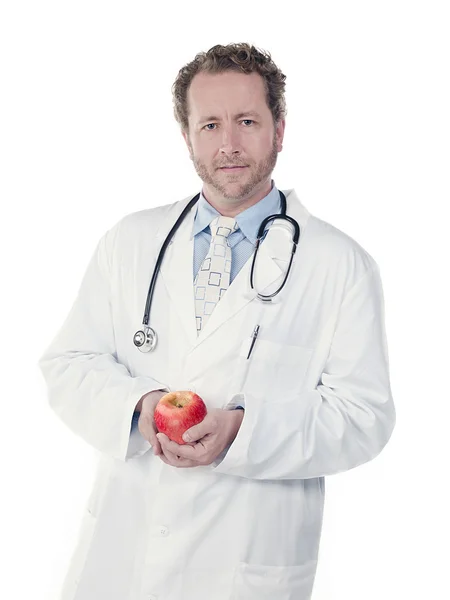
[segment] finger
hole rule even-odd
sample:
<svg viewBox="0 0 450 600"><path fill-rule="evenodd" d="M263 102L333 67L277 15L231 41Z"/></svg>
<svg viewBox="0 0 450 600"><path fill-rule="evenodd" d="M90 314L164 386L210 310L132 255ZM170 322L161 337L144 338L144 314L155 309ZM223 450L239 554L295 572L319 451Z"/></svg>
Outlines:
<svg viewBox="0 0 450 600"><path fill-rule="evenodd" d="M161 460L163 462L168 465L173 466L175 465L171 465L171 464L166 458L162 452L159 456L159 457Z"/></svg>
<svg viewBox="0 0 450 600"><path fill-rule="evenodd" d="M202 421L185 431L182 437L185 442L193 442L197 441L201 439L206 435L211 433L215 433L217 429L217 420L212 411L208 413Z"/></svg>
<svg viewBox="0 0 450 600"><path fill-rule="evenodd" d="M153 427L152 430L152 436L151 436L153 441L152 445L153 449L155 455L160 455L162 452L162 448L160 442L157 437L157 431L156 427Z"/></svg>
<svg viewBox="0 0 450 600"><path fill-rule="evenodd" d="M161 444L164 452L169 452L173 455L192 460L199 460L202 449L203 450L202 446L198 445L180 445L175 442L171 440L164 434L158 432L157 438Z"/></svg>
<svg viewBox="0 0 450 600"><path fill-rule="evenodd" d="M165 464L179 468L185 468L197 466L199 465L193 461L187 459L179 458L174 454L168 451L163 448L161 453L160 458Z"/></svg>
<svg viewBox="0 0 450 600"><path fill-rule="evenodd" d="M138 423L138 427L141 434L151 445L153 449L155 455L159 455L161 452L161 446L159 441L156 436L157 430L153 422L153 416L149 413L141 413Z"/></svg>
<svg viewBox="0 0 450 600"><path fill-rule="evenodd" d="M157 442L152 446L154 454L155 455L161 455L162 451L161 444L160 446L159 442Z"/></svg>

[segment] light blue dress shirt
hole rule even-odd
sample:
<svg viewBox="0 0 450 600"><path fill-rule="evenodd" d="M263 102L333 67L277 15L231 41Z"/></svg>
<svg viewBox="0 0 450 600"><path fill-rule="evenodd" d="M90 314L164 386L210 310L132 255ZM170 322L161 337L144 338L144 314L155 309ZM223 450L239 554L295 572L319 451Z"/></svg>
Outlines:
<svg viewBox="0 0 450 600"><path fill-rule="evenodd" d="M228 239L232 255L230 279L230 284L253 253L259 227L262 221L270 215L281 212L280 194L272 179L272 187L270 192L262 199L252 206L238 214L235 218L240 228L229 235ZM194 243L193 282L200 267L208 252L211 240L211 233L209 225L220 214L206 199L202 192L196 205L196 210L193 227ZM133 417L132 428L136 426L140 413L135 413Z"/></svg>
<svg viewBox="0 0 450 600"><path fill-rule="evenodd" d="M257 233L261 223L267 216L281 212L279 193L272 179L272 188L268 195L252 206L238 214L235 218L240 228L229 235L228 239L232 255L230 279L230 285L242 267L252 254L256 243ZM213 219L221 214L208 203L202 192L196 206L196 211L193 228L194 240L193 281L208 252L211 240L211 234L209 225Z"/></svg>

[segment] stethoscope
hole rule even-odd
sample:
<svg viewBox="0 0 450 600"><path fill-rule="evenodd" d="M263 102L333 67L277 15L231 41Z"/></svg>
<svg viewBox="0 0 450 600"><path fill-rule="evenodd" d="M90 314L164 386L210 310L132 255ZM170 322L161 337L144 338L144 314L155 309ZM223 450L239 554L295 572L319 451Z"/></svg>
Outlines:
<svg viewBox="0 0 450 600"><path fill-rule="evenodd" d="M186 215L198 200L200 196L199 192L187 205L180 215L167 236L161 248L153 273L147 296L143 321L143 328L135 333L133 339L133 343L141 352L146 353L151 351L156 347L157 341L157 335L155 330L148 325L149 319L150 308L157 276L164 256L165 251L171 239L183 221ZM268 295L257 294L257 297L264 302L270 302L274 296L278 294L284 286L290 271L293 259L298 243L300 235L300 228L297 221L286 214L286 197L280 190L281 209L281 213L268 216L262 222L258 231L250 274L250 284L252 289L254 289L253 278L255 262L260 243L265 236L265 229L268 224L277 219L281 219L290 222L294 228L293 241L289 265L286 274L282 283L276 291Z"/></svg>

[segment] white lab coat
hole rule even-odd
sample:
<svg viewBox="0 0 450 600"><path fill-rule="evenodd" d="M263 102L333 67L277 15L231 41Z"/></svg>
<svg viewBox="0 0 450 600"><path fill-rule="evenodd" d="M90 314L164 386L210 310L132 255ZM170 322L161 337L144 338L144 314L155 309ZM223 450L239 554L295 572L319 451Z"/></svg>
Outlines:
<svg viewBox="0 0 450 600"><path fill-rule="evenodd" d="M156 285L149 321L159 334L156 350L144 355L133 346L133 334L141 326L147 291L160 245L192 195L179 202L126 215L102 237L89 264L71 312L38 363L47 383L50 406L67 426L100 453L97 477L81 526L80 535L63 588L61 600L199 600L309 600L316 571L324 501L324 477L357 467L378 455L390 438L396 419L390 387L382 286L377 263L359 244L338 229L310 214L292 190L286 190L287 214L297 219L302 231L288 282L272 303L262 303L248 284L252 258L246 262L197 338L193 290L193 208L168 246ZM240 404L246 408L237 438L211 465L182 469L163 464L136 428L130 437L130 426L134 409L142 394L158 388L195 390L210 408L231 409ZM269 294L282 279L291 240L275 225L261 245L255 274L258 290ZM246 358L254 325L260 324L260 331L250 359Z"/></svg>

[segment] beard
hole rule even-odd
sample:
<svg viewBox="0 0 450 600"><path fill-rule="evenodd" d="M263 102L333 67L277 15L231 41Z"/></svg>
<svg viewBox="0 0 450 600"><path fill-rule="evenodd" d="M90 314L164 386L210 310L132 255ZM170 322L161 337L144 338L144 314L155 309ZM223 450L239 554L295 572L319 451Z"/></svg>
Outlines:
<svg viewBox="0 0 450 600"><path fill-rule="evenodd" d="M222 176L218 174L217 169L213 167L208 168L208 166L200 160L196 158L192 151L192 146L190 150L191 159L198 175L202 181L210 186L225 199L239 201L241 201L251 195L254 190L262 183L268 179L275 167L278 155L276 136L274 136L272 146L267 155L252 168L251 164L246 168L249 168L251 175L249 180L239 183L239 174L234 181L230 176L228 183L224 183ZM230 160L227 164L234 164Z"/></svg>

